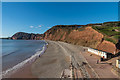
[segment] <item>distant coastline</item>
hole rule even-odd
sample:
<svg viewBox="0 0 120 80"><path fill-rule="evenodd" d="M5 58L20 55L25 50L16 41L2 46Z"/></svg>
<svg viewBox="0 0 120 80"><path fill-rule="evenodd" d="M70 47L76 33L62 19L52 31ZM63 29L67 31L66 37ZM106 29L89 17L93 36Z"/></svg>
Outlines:
<svg viewBox="0 0 120 80"><path fill-rule="evenodd" d="M93 24L79 25L58 25L54 26L42 34L38 34L22 32L18 32L13 35L13 36L6 38L1 38L4 39L21 40L47 40L58 41L62 41L68 43L74 44L75 45L79 45L87 47L89 47L100 50L105 51L111 53L118 53L119 49L120 43L118 42L120 37L120 21L115 21L111 22L97 23Z"/></svg>
<svg viewBox="0 0 120 80"><path fill-rule="evenodd" d="M17 39L22 40L22 39L25 40L35 40L33 39L37 40L41 40L44 39L45 35L45 33L50 32L51 29L53 28L58 28L56 27L63 28L72 28L73 29L82 28L86 27L91 26L94 28L93 29L97 30L93 27L93 26L99 27L103 25L104 24L109 24L107 25L111 24L112 25L115 27L118 27L113 25L115 25L115 24L119 23L118 24L119 27L120 21L112 21L114 22L110 21L112 22L97 23L93 23L84 25L75 25L77 24L73 25L56 25L51 28L42 34L29 33L25 32L18 32L14 34L14 35L10 37L6 37L0 38L1 39L14 39L19 40ZM53 30L55 31L56 29ZM14 38L14 36L15 36L15 37Z"/></svg>
<svg viewBox="0 0 120 80"><path fill-rule="evenodd" d="M62 64L61 63L62 62L58 63L57 60L57 59L61 61L60 55L63 59L61 60L63 60L62 63L64 62L65 64L69 65L69 63L67 63L66 57L70 58L69 57L71 56L66 56L69 54L77 56L81 55L71 54L72 53L79 53L81 50L81 53L83 53L82 51L86 50L83 48L86 47L87 47L103 51L114 54L115 52L116 56L119 52L120 48L120 42L118 42L120 34L120 21L116 22L108 22L100 24L96 24L80 25L58 25L54 26L48 30L43 34L36 34L32 33L18 32L12 36L7 38L0 38L3 39L8 39L4 41L11 40L16 40L14 41L21 40L46 40L49 44L50 47L47 46L47 44L41 53L36 54L35 53L35 57L31 57L30 60L29 60L22 62L26 64L26 62L33 61L32 66L34 66L33 70L28 70L32 72L27 72L25 69L24 73L29 73L29 74L34 72L35 70L35 74L37 74L38 75L37 71L41 70L41 72L42 74L39 74L41 77L41 75L44 74L43 76L46 77L46 74L50 74L50 73L42 73L42 69L42 68L46 70L46 67L43 67L43 65L40 65L44 63L44 66L48 66L48 64L54 66L53 69L55 66L52 64L51 63ZM59 55L60 56L56 56L56 59L50 58L46 57L46 55L50 57L51 57L51 54L55 55L56 53L57 51ZM17 72L14 72L16 73L12 75L13 77L20 76L19 74L24 74L20 72L23 72L21 71ZM44 53L44 52L47 53L43 55L41 56L39 55ZM27 77L32 75L25 75L26 78ZM62 70L59 70L59 74L61 73ZM45 58L38 58L40 57L44 57L44 55L45 55ZM60 69L62 67L57 66L57 68L59 68ZM11 72L15 69L13 68L12 67ZM14 68L18 68L19 65L16 65L18 66ZM62 55L60 54L64 53L66 54ZM25 65L21 63L20 63L20 65ZM31 69L31 66L29 66L29 69ZM40 70L38 66L42 66L40 68ZM51 70L52 69L47 69L50 70L49 72L51 72ZM24 66L21 70L25 68L26 69ZM114 78L115 76L111 73ZM39 44L35 44L38 46L39 46ZM80 49L81 45L83 47ZM80 45L79 47L76 45ZM54 75L53 73L52 78ZM78 60L80 59L79 57ZM56 75L59 76L58 74ZM47 76L50 77L49 75ZM75 59L77 59L76 57ZM51 59L51 61L49 60Z"/></svg>
<svg viewBox="0 0 120 80"><path fill-rule="evenodd" d="M11 37L6 37L8 38L0 38L1 39L11 39Z"/></svg>

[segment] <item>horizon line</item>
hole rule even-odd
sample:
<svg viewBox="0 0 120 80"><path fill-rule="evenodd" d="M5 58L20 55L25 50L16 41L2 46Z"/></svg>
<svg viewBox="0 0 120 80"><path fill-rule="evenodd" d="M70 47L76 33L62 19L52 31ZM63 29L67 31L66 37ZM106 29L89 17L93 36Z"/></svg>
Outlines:
<svg viewBox="0 0 120 80"><path fill-rule="evenodd" d="M89 23L85 24L86 26L90 24L100 24L110 22L120 22L120 20L116 21L107 21L99 23ZM11 36L0 36L0 38L9 38ZM46 31L43 33L32 33L35 34L44 34ZM81 24L69 24L72 25L83 25ZM24 32L25 33L30 33L31 35L31 32ZM53 27L58 25L55 25L50 28L52 28ZM21 31L19 32L23 32L24 31ZM49 27L48 31L50 29ZM65 25L64 23L63 25ZM67 24L66 23L66 25L67 25ZM16 31L16 33L17 33L17 32Z"/></svg>

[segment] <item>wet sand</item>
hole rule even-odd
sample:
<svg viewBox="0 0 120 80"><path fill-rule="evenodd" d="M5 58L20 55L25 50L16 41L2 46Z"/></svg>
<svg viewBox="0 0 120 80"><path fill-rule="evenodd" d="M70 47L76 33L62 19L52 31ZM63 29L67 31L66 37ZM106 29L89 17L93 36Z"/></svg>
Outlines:
<svg viewBox="0 0 120 80"><path fill-rule="evenodd" d="M72 55L76 53L77 53L76 55L78 56L77 54L79 54L80 50L81 51L80 47L79 47L69 44L61 42L51 41L47 41L49 44L47 49L43 55L34 62L33 61L32 65L28 65L22 68L16 72L12 75L11 74L10 78L60 78L62 73L62 71L66 70L64 69L69 69L71 64L70 59L71 61L70 57L72 53ZM73 62L74 64L72 65L76 65L77 64L74 59ZM67 48L68 47L70 48Z"/></svg>
<svg viewBox="0 0 120 80"><path fill-rule="evenodd" d="M28 65L22 68L11 76L11 78L59 78L61 77L61 73L66 69L69 69L71 64L72 63L74 67L75 68L81 70L79 73L80 73L79 79L80 78L96 78L96 77L95 73L92 70L91 72L91 68L83 65L83 62L88 63L92 66L94 70L95 69L95 71L100 78L109 78L113 77L116 78L116 77L113 73L112 74L109 65L105 66L99 65L101 66L97 65L96 64L96 60L94 56L89 56L90 54L85 52L84 48L81 46L74 45L62 42L50 41L46 41L49 43L48 47L43 55L30 65ZM101 69L102 68L95 68L96 66L103 67L105 67L109 68L110 69L107 69L105 68L105 70L109 70L110 71L105 71L104 74L102 74L103 72L101 71L104 71L104 68ZM94 74L94 75L91 76L91 74ZM93 76L95 76L95 77L91 77ZM110 77L109 75L110 73ZM105 74L107 75L104 75Z"/></svg>
<svg viewBox="0 0 120 80"><path fill-rule="evenodd" d="M10 78L38 78L32 74L31 69L31 65L33 64L29 64L21 68L17 71L11 75L10 74Z"/></svg>
<svg viewBox="0 0 120 80"><path fill-rule="evenodd" d="M46 41L49 43L48 47L46 51L40 58L35 61L35 63L33 63L32 68L32 73L37 76L39 77L37 78L60 78L62 76L62 72L66 69L70 69L70 68L71 62L75 68L80 68L76 65L78 64L82 65L83 60L84 61L83 57L79 54L80 52L81 50L81 52L85 50L80 46L78 46L62 42L56 41ZM84 71L85 71L85 68L82 67L81 69ZM87 75L87 73L85 72L83 73ZM81 77L82 79L82 76L78 76Z"/></svg>

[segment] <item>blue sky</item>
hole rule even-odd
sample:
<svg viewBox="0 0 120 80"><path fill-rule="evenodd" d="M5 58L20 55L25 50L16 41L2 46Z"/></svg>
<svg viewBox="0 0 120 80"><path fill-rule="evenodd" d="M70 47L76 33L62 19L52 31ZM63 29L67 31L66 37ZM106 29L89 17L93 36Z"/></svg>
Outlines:
<svg viewBox="0 0 120 80"><path fill-rule="evenodd" d="M29 0L29 2L119 2L120 0ZM28 2L28 0L2 0L2 2Z"/></svg>
<svg viewBox="0 0 120 80"><path fill-rule="evenodd" d="M118 3L116 2L79 2L58 2L60 3L54 2L3 2L2 5L2 37L6 37L11 36L15 33L18 32L38 33L43 33L50 28L55 25L67 25L80 24L97 23L105 22L110 21L117 21L118 19Z"/></svg>

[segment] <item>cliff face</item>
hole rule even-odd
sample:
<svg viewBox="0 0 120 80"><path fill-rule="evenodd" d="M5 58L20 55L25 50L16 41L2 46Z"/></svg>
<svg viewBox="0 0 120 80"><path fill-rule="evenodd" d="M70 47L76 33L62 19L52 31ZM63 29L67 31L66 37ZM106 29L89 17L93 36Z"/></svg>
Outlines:
<svg viewBox="0 0 120 80"><path fill-rule="evenodd" d="M96 48L98 44L99 45L102 41L103 39L103 35L100 33L99 33L90 27L86 27L81 31L80 32L78 28L74 29L70 28L72 27L64 28L60 28L60 27L56 29L55 30L55 26L54 29L50 30L48 30L48 31L44 33L44 39L48 39L46 40L50 39L48 40L62 41L70 43L77 45L85 46L89 47Z"/></svg>
<svg viewBox="0 0 120 80"><path fill-rule="evenodd" d="M74 44L77 45L85 46L87 47L96 48L96 49L112 53L114 53L115 50L116 52L116 46L115 44L118 39L119 41L120 35L120 22L108 22L110 23L96 24L80 25L58 25L54 26L50 29L48 30L43 34L32 34L32 33L30 34L21 32L17 33L11 37L13 38L11 39L21 39L30 40L28 39L33 40L41 40L41 39L57 41L61 41ZM120 49L118 48L120 44L117 44L117 49Z"/></svg>
<svg viewBox="0 0 120 80"><path fill-rule="evenodd" d="M69 43L73 43L72 44L84 46L99 49L97 50L107 51L105 52L115 53L113 52L117 49L116 48L115 44L114 44L111 42L104 40L104 35L98 32L91 27L89 26L81 28L75 27L68 27L64 28L66 27L62 27L58 26L60 27L54 27L44 33L44 39L47 40L62 41Z"/></svg>
<svg viewBox="0 0 120 80"><path fill-rule="evenodd" d="M90 27L86 27L85 30L82 31L74 30L69 34L69 38L71 38L67 41L70 42L74 42L74 44L85 46L89 47L96 48L98 44L100 44L103 38L103 35L99 33Z"/></svg>
<svg viewBox="0 0 120 80"><path fill-rule="evenodd" d="M96 47L96 49L104 51L111 53L115 54L113 53L116 52L116 48L115 44L111 43L113 42L106 41L104 40L103 42Z"/></svg>
<svg viewBox="0 0 120 80"><path fill-rule="evenodd" d="M43 34L36 34L30 33L32 34L21 32L17 32L19 33L14 34L11 38L15 40L20 40L18 39L25 40L41 40L43 38Z"/></svg>

